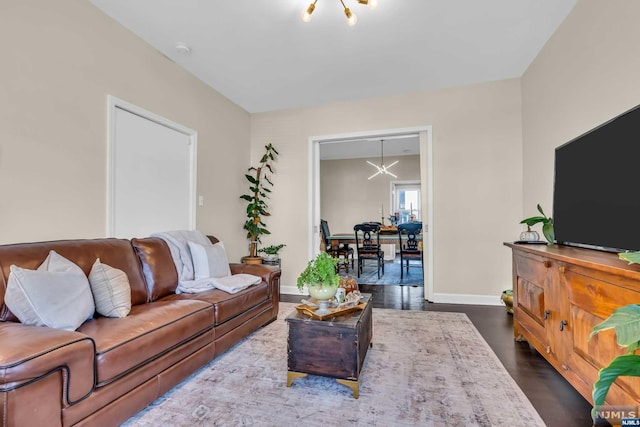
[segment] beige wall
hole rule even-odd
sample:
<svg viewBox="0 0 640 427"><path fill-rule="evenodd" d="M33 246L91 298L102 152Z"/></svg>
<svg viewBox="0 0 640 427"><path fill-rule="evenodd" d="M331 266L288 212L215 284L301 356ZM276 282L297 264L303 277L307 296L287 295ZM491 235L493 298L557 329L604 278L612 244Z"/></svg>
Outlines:
<svg viewBox="0 0 640 427"><path fill-rule="evenodd" d="M380 158L366 158L320 161L320 217L328 221L331 233L344 232L353 232L353 226L358 223L368 221L381 221L380 208L384 206L385 223L389 225L390 205L390 196L391 182L411 180L420 182L420 156L384 156L385 164L390 165L396 160L400 161L389 170L398 176L394 178L389 175L379 175L370 180L367 179L377 170L365 162L368 160L375 164L380 164Z"/></svg>
<svg viewBox="0 0 640 427"><path fill-rule="evenodd" d="M535 205L541 202L550 216L552 209L554 158L554 148L601 124L640 103L640 26L637 21L640 14L640 3L636 0L617 0L613 3L596 0L579 0L576 6L531 65L522 79L524 180L523 214L527 216L536 214Z"/></svg>
<svg viewBox="0 0 640 427"><path fill-rule="evenodd" d="M0 181L2 189L0 243L65 238L96 237L105 235L106 119L106 96L110 94L199 131L198 194L205 195L206 205L198 210L198 228L223 238L233 260L247 252L242 228L244 204L237 197L245 191L242 172L262 154L264 144L271 141L280 150L269 227L274 235L265 237L265 244L285 242L283 285L292 285L308 259L309 137L433 125L434 221L434 290L445 299L478 295L493 298L510 284L510 257L502 242L515 239L521 228L517 223L524 215L533 214L536 202L551 210L554 148L635 105L640 97L640 56L636 55L640 34L635 18L640 15L640 3L635 0L598 1L581 0L525 73L523 78L421 93L251 115L200 82L85 1L27 0L0 6L0 35L5 42L5 60L0 70Z"/></svg>
<svg viewBox="0 0 640 427"><path fill-rule="evenodd" d="M251 140L255 158L265 142L272 142L281 152L272 201L272 216L269 221L273 241L288 244L283 250L283 286L295 286L295 279L308 260L309 236L305 235L309 222L309 184L308 179L309 137L433 125L434 214L432 231L434 236L434 291L447 300L480 295L482 301L495 302L501 291L511 285L510 253L501 242L516 239L521 227L517 224L521 217L522 165L520 80L515 79L430 92L335 104L317 107L256 114L251 116Z"/></svg>
<svg viewBox="0 0 640 427"><path fill-rule="evenodd" d="M198 193L205 197L206 204L197 211L198 228L224 239L231 257L237 259L246 252L242 228L244 207L238 197L243 192L242 173L249 164L249 114L192 76L98 10L87 1L67 0L27 0L15 2L4 2L0 9L0 39L4 40L2 65L0 71L0 183L2 190L0 232L0 243L69 238L89 238L105 236L107 98L110 94L198 131Z"/></svg>

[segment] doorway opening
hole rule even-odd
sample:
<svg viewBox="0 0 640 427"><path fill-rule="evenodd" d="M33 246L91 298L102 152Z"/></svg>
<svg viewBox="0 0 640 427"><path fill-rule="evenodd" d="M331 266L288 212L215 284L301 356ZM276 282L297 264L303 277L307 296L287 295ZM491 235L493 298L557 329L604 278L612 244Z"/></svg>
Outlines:
<svg viewBox="0 0 640 427"><path fill-rule="evenodd" d="M419 150L419 180L415 180L411 183L397 182L399 186L405 184L413 184L413 188L398 187L402 190L407 192L404 196L414 197L416 205L414 215L419 215L423 223L424 268L423 272L424 296L426 300L430 300L433 293L433 261L434 257L433 236L433 200L432 133L431 125L423 127L394 129L312 137L309 140L309 207L308 223L309 245L308 249L310 258L315 256L320 250L320 238L319 225L322 213L321 194L322 194L320 156L322 144L334 144L349 141L400 139L412 136L418 140ZM396 202L391 195L387 203L370 210L369 217L382 219L391 214ZM336 187L336 191L358 191L359 181L351 180L347 180ZM411 202L410 202L408 215L411 215ZM347 230L335 230L342 233Z"/></svg>

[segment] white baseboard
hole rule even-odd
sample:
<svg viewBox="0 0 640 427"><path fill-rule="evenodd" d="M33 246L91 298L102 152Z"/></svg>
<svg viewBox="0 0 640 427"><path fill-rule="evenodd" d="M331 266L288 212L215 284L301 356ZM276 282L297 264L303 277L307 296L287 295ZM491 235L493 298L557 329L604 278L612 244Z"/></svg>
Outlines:
<svg viewBox="0 0 640 427"><path fill-rule="evenodd" d="M307 295L307 294L298 290L297 286L285 286L281 285L280 288L280 294L301 295Z"/></svg>
<svg viewBox="0 0 640 427"><path fill-rule="evenodd" d="M437 293L433 295L432 302L437 303L459 304L474 305L491 305L496 306L503 305L500 299L500 295L484 295L462 294L455 294ZM298 290L296 286L280 286L280 294L301 295L306 295L305 293Z"/></svg>
<svg viewBox="0 0 640 427"><path fill-rule="evenodd" d="M432 300L432 302L437 303L459 304L476 305L503 305L500 298L500 295L484 295L462 294L456 294L434 293Z"/></svg>

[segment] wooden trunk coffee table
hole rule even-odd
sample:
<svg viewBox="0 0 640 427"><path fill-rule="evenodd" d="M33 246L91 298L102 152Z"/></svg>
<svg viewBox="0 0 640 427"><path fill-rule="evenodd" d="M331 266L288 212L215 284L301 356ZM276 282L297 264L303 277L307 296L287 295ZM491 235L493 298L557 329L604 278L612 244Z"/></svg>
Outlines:
<svg viewBox="0 0 640 427"><path fill-rule="evenodd" d="M284 319L288 324L288 363L287 386L290 387L293 379L306 376L310 374L335 378L337 382L350 387L354 398L359 398L359 377L363 363L372 339L372 306L369 294L363 294L361 301L367 304L363 309L325 320L315 320L296 310Z"/></svg>

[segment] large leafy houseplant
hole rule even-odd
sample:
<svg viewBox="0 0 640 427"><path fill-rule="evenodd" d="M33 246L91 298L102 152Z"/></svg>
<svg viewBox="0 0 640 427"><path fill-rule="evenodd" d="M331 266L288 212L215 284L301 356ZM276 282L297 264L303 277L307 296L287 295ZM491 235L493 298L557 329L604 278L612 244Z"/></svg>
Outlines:
<svg viewBox="0 0 640 427"><path fill-rule="evenodd" d="M308 262L307 266L299 276L297 279L297 286L300 291L303 291L305 285L310 286L333 287L337 287L339 284L339 276L336 272L336 266L338 259L332 257L326 252L322 252L313 259Z"/></svg>
<svg viewBox="0 0 640 427"><path fill-rule="evenodd" d="M247 237L250 242L249 258L258 258L257 245L260 241L260 235L271 234L263 220L264 217L270 216L268 209L268 205L266 201L269 197L273 183L270 178L270 174L274 174L273 163L279 154L275 148L270 143L265 146L265 151L257 167L250 167L245 177L249 184L249 192L240 196L240 198L248 202L246 209L247 219L243 227L247 232Z"/></svg>
<svg viewBox="0 0 640 427"><path fill-rule="evenodd" d="M551 217L547 217L543 211L540 205L538 203L537 209L541 215L523 219L519 224L525 224L530 227L538 223L542 223L542 231L545 238L549 243L549 244L553 244L555 240L555 237L553 225L553 220Z"/></svg>
<svg viewBox="0 0 640 427"><path fill-rule="evenodd" d="M592 416L595 421L597 406L604 405L607 394L611 386L619 376L640 376L640 354L635 354L640 347L640 304L631 304L619 308L614 311L609 318L594 327L590 337L601 331L611 329L615 329L618 344L627 348L627 352L615 358L605 367L600 370L598 380L594 383L592 395L594 406L592 412ZM623 254L619 254L622 259L624 254Z"/></svg>
<svg viewBox="0 0 640 427"><path fill-rule="evenodd" d="M640 304L630 304L616 309L609 318L594 327L590 337L604 330L615 329L618 345L628 348L626 353L613 359L608 365L600 370L598 380L594 385L592 394L594 405L591 416L595 419L597 407L604 404L608 391L619 376L640 376L640 354L636 354L640 347ZM630 263L640 263L640 251L635 252L624 252L618 254L619 258Z"/></svg>

